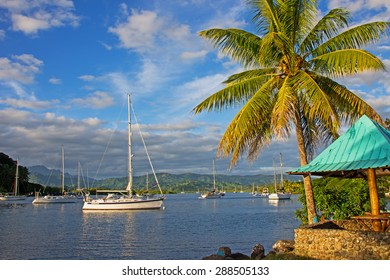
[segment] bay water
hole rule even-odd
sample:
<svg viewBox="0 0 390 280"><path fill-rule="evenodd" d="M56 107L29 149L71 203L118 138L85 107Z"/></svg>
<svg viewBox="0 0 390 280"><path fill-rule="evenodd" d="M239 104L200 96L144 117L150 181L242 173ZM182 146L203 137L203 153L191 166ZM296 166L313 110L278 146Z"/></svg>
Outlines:
<svg viewBox="0 0 390 280"><path fill-rule="evenodd" d="M87 212L82 210L82 200L73 204L32 205L33 198L18 202L0 202L0 259L7 260L199 260L203 257L216 253L219 247L225 246L230 247L232 251L250 255L253 247L258 243L262 244L268 253L272 249L272 245L279 239L294 239L294 228L299 227L300 222L293 213L302 206L293 195L291 200L279 201L270 201L266 198L257 198L245 193L228 193L222 199L198 199L199 193L168 195L164 203L166 210L137 211Z"/></svg>

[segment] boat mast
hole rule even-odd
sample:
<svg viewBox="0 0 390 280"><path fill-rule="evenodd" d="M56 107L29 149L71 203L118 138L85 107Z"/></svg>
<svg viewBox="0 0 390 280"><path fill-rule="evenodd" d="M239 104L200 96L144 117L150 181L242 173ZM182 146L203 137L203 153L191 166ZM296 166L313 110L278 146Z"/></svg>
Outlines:
<svg viewBox="0 0 390 280"><path fill-rule="evenodd" d="M62 196L64 193L64 174L65 176L64 171L64 148L62 144L62 176L61 180L62 190Z"/></svg>
<svg viewBox="0 0 390 280"><path fill-rule="evenodd" d="M213 159L213 181L214 191L216 191L216 179L215 176L216 178L215 171L215 163Z"/></svg>
<svg viewBox="0 0 390 280"><path fill-rule="evenodd" d="M132 136L131 125L131 107L130 92L128 95L128 184L126 189L130 197L132 194L132 144L131 140Z"/></svg>
<svg viewBox="0 0 390 280"><path fill-rule="evenodd" d="M14 195L17 196L18 192L18 177L19 179L18 170L18 159L16 162L16 169L15 182L15 186Z"/></svg>
<svg viewBox="0 0 390 280"><path fill-rule="evenodd" d="M282 153L280 153L280 167L281 177L280 186L282 190L284 186L283 177L283 168L282 157Z"/></svg>
<svg viewBox="0 0 390 280"><path fill-rule="evenodd" d="M273 162L274 176L274 183L275 193L277 193L277 186L276 173L275 160L273 157Z"/></svg>

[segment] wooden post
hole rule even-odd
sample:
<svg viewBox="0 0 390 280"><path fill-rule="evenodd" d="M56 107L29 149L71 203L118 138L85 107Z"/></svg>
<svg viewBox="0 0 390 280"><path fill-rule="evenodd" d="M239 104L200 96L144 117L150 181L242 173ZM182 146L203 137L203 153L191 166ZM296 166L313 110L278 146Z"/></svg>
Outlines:
<svg viewBox="0 0 390 280"><path fill-rule="evenodd" d="M378 191L376 182L376 178L375 169L371 168L370 167L367 171L367 178L368 182L370 199L371 209L371 214L374 215L379 215L380 213L380 208ZM373 230L375 231L379 231L381 230L381 226L380 221L373 221L372 226L373 224Z"/></svg>
<svg viewBox="0 0 390 280"><path fill-rule="evenodd" d="M369 189L370 198L371 210L371 214L374 215L379 215L380 213L379 198L377 186L376 181L376 177L375 170L371 168L367 170L367 177Z"/></svg>

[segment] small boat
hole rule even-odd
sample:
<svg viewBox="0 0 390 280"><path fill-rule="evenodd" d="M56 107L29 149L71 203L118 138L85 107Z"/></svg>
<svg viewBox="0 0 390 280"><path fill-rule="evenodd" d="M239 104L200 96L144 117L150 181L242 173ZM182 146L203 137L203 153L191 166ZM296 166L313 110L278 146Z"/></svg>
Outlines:
<svg viewBox="0 0 390 280"><path fill-rule="evenodd" d="M215 199L220 198L222 197L221 193L220 193L216 191L212 190L213 191L210 191L206 193L201 194L200 199Z"/></svg>
<svg viewBox="0 0 390 280"><path fill-rule="evenodd" d="M287 200L291 198L291 193L288 193L284 192L283 173L282 154L280 154L280 167L281 177L280 182L280 186L279 190L277 187L276 178L276 174L275 163L274 166L274 176L275 192L268 195L269 200Z"/></svg>
<svg viewBox="0 0 390 280"><path fill-rule="evenodd" d="M252 196L256 197L267 198L269 197L269 192L268 188L263 188L262 192L260 193L257 191L252 192Z"/></svg>
<svg viewBox="0 0 390 280"><path fill-rule="evenodd" d="M225 195L218 191L216 187L216 178L215 165L213 160L213 190L209 191L205 193L202 193L199 199L215 199L220 198Z"/></svg>
<svg viewBox="0 0 390 280"><path fill-rule="evenodd" d="M8 194L1 196L0 195L0 200L3 201L14 201L25 200L26 198L26 196L19 195L18 192L19 171L19 169L18 160L17 162L16 160L16 170L14 186L14 191L13 195L8 195Z"/></svg>
<svg viewBox="0 0 390 280"><path fill-rule="evenodd" d="M133 179L132 168L132 145L131 116L131 105L130 94L128 94L128 182L126 190L98 190L97 192L103 193L108 193L105 197L92 199L87 192L82 209L85 210L99 210L103 211L110 210L148 210L165 208L163 205L163 201L165 197L162 193L161 188L159 184L144 141L140 130L140 134L155 180L160 191L161 195L133 195L132 186Z"/></svg>
<svg viewBox="0 0 390 280"><path fill-rule="evenodd" d="M64 184L65 186L65 182L64 161L64 149L62 145L62 168L61 177L62 195L50 195L40 196L40 193L38 192L35 193L35 199L31 202L34 204L54 204L61 203L59 204L72 203L76 203L78 199L76 195L69 195L65 193Z"/></svg>

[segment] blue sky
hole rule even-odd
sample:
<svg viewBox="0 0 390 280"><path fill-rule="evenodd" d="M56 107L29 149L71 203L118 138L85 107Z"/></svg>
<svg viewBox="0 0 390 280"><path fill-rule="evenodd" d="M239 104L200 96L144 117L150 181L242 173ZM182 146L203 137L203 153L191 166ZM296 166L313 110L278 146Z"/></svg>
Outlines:
<svg viewBox="0 0 390 280"><path fill-rule="evenodd" d="M196 116L190 111L202 100L219 89L223 80L228 76L242 70L240 65L234 63L213 49L211 44L197 35L200 30L216 27L233 27L253 31L249 10L244 1L236 0L207 1L203 0L152 0L146 1L70 0L8 0L0 0L0 151L20 160L23 166L44 165L50 168L60 168L60 145L64 145L66 170L75 173L79 161L90 177L126 176L127 161L126 102L126 93L131 92L134 108L156 171L180 174L185 172L210 173L220 137L236 111L234 109L220 113L204 113ZM261 153L257 161L249 165L244 157L233 170L228 170L228 159L215 161L218 174L252 174L272 172L272 159L282 152L286 169L299 165L295 140L293 134L290 139L273 143ZM390 118L390 74L386 72L364 73L341 82L367 101L385 118ZM346 7L352 12L352 25L376 20L390 21L390 5L389 1L367 0L356 1L342 0L320 1L320 15L335 7ZM146 174L147 163L138 138L134 136L134 171L136 175ZM390 70L390 44L387 38L367 49L382 59Z"/></svg>

